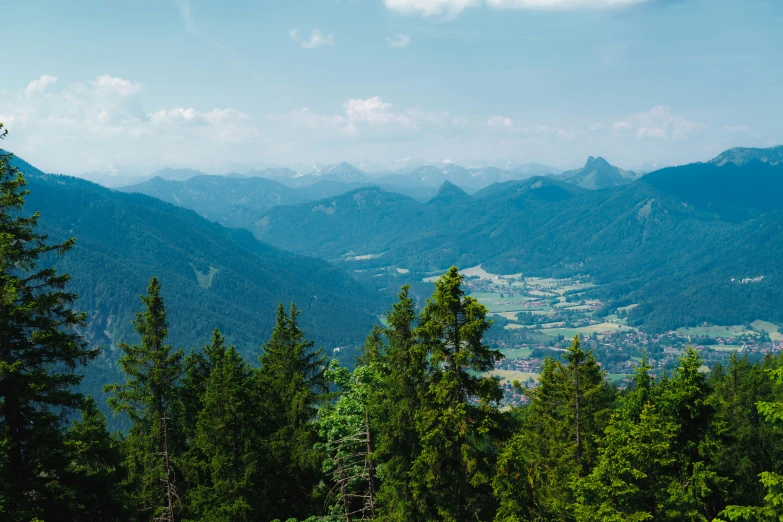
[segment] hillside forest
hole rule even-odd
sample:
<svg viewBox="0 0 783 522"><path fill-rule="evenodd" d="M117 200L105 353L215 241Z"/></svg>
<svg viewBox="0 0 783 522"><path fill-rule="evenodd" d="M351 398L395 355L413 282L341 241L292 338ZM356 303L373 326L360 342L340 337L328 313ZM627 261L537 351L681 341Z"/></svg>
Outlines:
<svg viewBox="0 0 783 522"><path fill-rule="evenodd" d="M167 282L152 277L132 323L139 342L120 345L119 380L104 386L113 415L124 418L126 429L111 433L97 400L77 392L83 366L101 355L79 333L89 318L74 309L71 277L52 266L51 257L68 257L78 238L53 243L38 228L39 215L23 212L27 192L25 176L2 154L0 168L0 516L7 521L334 521L383 520L418 521L704 521L783 520L783 365L775 354L753 362L737 354L705 374L698 350L686 349L674 370L655 373L643 359L625 390L611 385L590 350L585 351L578 335L561 356L545 358L539 386L527 391L529 405L500 409L503 392L497 379L486 375L503 356L484 342L491 323L485 307L464 292L464 278L454 266L436 281L434 292L419 311L404 285L381 325L370 330L360 356L348 364L328 359L302 328L302 311L293 304L268 311L275 324L256 361L246 361L216 328L200 349L187 351L168 342L171 315L160 292Z"/></svg>

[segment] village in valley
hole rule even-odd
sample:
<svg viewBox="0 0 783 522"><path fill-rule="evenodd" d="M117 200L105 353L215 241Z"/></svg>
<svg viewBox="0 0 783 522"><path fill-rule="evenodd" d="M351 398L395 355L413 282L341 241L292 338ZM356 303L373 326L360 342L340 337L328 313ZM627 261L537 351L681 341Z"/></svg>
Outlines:
<svg viewBox="0 0 783 522"><path fill-rule="evenodd" d="M578 334L585 350L591 350L610 381L622 388L627 385L636 367L645 357L656 375L671 371L686 348L691 345L698 350L704 361L701 371L708 372L715 364L725 363L732 354L746 355L752 361L783 349L783 327L760 319L744 325L724 326L706 324L658 333L646 332L628 324L628 314L636 304L607 310L604 302L592 296L597 288L586 275L561 279L526 277L522 274L502 275L492 274L477 266L462 271L468 294L487 307L494 324L487 337L488 344L505 355L491 374L499 378L505 393L504 404L516 405L528 402L524 390L535 387L543 361L547 356L560 357ZM424 280L433 282L437 275Z"/></svg>

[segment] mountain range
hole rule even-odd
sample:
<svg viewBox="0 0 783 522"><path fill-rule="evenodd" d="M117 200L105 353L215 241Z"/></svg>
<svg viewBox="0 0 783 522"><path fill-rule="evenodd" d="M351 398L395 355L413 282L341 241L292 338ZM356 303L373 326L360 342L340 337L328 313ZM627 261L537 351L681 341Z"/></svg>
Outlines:
<svg viewBox="0 0 783 522"><path fill-rule="evenodd" d="M761 318L783 320L783 297L779 260L783 233L783 166L753 159L740 165L713 162L663 169L620 185L592 191L548 176L495 184L471 195L445 184L440 195L426 204L377 188L361 188L323 200L271 208L252 230L262 240L291 251L326 258L343 266L364 270L391 266L420 273L441 270L450 265L471 266L480 265L495 273L519 273L543 275L591 274L600 286L605 300L612 303L640 304L632 312L631 322L659 330L708 321L719 324L734 324ZM736 284L743 279L764 276L755 284Z"/></svg>
<svg viewBox="0 0 783 522"><path fill-rule="evenodd" d="M226 227L248 229L255 237L219 226L234 248L279 252L276 248L329 261L361 278L393 268L410 271L410 280L451 266L482 266L493 272L547 275L589 274L600 285L596 292L611 306L635 303L630 322L658 330L708 321L725 324L761 319L783 320L783 296L777 283L781 276L778 263L783 207L783 165L779 161L781 148L767 149L732 149L708 162L661 169L642 176L613 166L601 157L590 157L581 169L524 179L506 179L510 171L486 167L420 166L374 178L346 163L300 175L284 169L275 180L257 177L195 175L184 181L157 178L122 190L142 193L191 210ZM153 199L130 193L121 195L81 181L80 189L117 200L150 203ZM365 311L382 309L372 291L353 286ZM431 188L430 198L412 198L398 188L404 180L414 186ZM198 276L192 267L179 274L197 282ZM200 228L213 224L189 212ZM207 266L192 260L201 275L208 274ZM323 264L323 269L337 277L340 272ZM735 283L761 277L754 285ZM338 286L355 282L344 275ZM151 221L145 234L158 227ZM481 179L471 186L467 180Z"/></svg>
<svg viewBox="0 0 783 522"><path fill-rule="evenodd" d="M24 212L40 211L39 229L55 242L76 236L76 246L63 257L52 260L58 269L73 276L69 289L80 295L75 307L88 313L88 325L82 333L92 346L104 346L101 357L87 369L86 389L97 390L100 384L117 379L118 343L138 340L131 323L150 278L157 275L162 284L170 322L169 339L174 346L188 349L206 344L215 326L252 362L271 333L277 304L294 302L302 311L301 326L316 343L325 347L358 346L391 300L322 260L289 253L260 242L244 229L223 227L193 212L145 195L117 192L78 178L45 174L17 157L11 162L26 174L29 192Z"/></svg>

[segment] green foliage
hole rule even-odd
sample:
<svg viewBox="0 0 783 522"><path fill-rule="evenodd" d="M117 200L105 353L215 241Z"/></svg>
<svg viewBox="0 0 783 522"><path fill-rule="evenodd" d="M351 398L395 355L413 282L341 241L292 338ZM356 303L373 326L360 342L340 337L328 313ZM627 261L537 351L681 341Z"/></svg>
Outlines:
<svg viewBox="0 0 783 522"><path fill-rule="evenodd" d="M263 446L258 436L259 431L258 406L254 392L252 372L233 347L219 354L214 343L209 357L215 364L210 372L192 446L200 468L198 485L190 491L188 497L189 507L194 520L226 521L253 519L264 512L264 495L259 492ZM213 340L220 339L218 331Z"/></svg>
<svg viewBox="0 0 783 522"><path fill-rule="evenodd" d="M76 295L65 290L70 280L69 274L59 274L54 267L38 268L43 260L65 254L74 246L73 238L57 244L47 243L47 236L37 232L39 214L22 215L27 194L25 177L11 163L10 155L0 152L0 444L4 448L0 461L0 507L6 519L12 521L43 517L51 519L65 514L72 507L70 494L62 479L68 467L65 443L63 416L80 408L84 398L73 389L82 381L75 368L98 356L74 330L85 324L86 315L72 310ZM0 123L0 137L6 136Z"/></svg>
<svg viewBox="0 0 783 522"><path fill-rule="evenodd" d="M130 432L125 442L126 464L128 468L130 486L141 510L150 512L157 516L164 516L180 509L171 493L175 483L184 444L180 422L182 411L178 386L181 378L181 365L184 354L182 350L174 351L170 345L165 344L168 328L165 306L160 294L161 286L156 277L152 278L145 295L140 297L146 310L137 313L133 324L141 339L140 345L120 344L124 354L118 361L126 377L125 385L114 384L106 387L106 392L110 394L109 404L115 412L127 414L131 422Z"/></svg>
<svg viewBox="0 0 783 522"><path fill-rule="evenodd" d="M342 519L347 516L359 519L374 519L376 512L375 500L376 492L376 473L372 448L372 433L369 414L374 389L378 386L377 366L373 364L358 366L353 373L339 366L338 362L333 360L325 376L338 387L340 396L334 405L322 409L318 417L319 433L324 442L318 446L325 456L322 470L334 485L328 497L330 515Z"/></svg>
<svg viewBox="0 0 783 522"><path fill-rule="evenodd" d="M280 303L276 315L276 325L268 342L264 344L260 359L261 367L256 374L258 390L265 422L263 430L270 467L266 477L281 493L267 512L272 516L284 515L307 516L313 504L311 497L314 489L320 478L320 456L313 447L317 440L317 432L311 421L315 417L317 404L321 401L327 391L327 383L324 377L325 358L320 349L315 350L313 342L306 339L298 323L300 311L292 304L288 315Z"/></svg>
<svg viewBox="0 0 783 522"><path fill-rule="evenodd" d="M595 464L597 451L614 397L614 391L606 381L591 352L584 352L577 335L565 355L566 364L548 357L544 362L539 384L534 390L526 392L530 399L530 405L523 416L520 430L501 454L493 486L500 505L496 520L555 519L571 519L575 498L574 485L578 478L589 473Z"/></svg>
<svg viewBox="0 0 783 522"><path fill-rule="evenodd" d="M88 397L83 406L81 419L74 422L66 434L65 449L70 463L64 475L67 489L71 490L73 509L70 520L79 521L122 521L131 519L131 501L122 484L123 478L121 443L107 432L106 418L99 409L94 399Z"/></svg>
<svg viewBox="0 0 783 522"><path fill-rule="evenodd" d="M750 522L763 521L783 521L783 475L774 472L766 471L760 474L760 481L766 492L761 506L728 506L720 515L731 521L746 521ZM757 403L758 411L768 422L778 426L783 424L783 402L778 401L761 401ZM783 385L783 365L769 371L778 386ZM779 464L778 461L770 464Z"/></svg>
<svg viewBox="0 0 783 522"><path fill-rule="evenodd" d="M421 520L421 515L417 510L409 480L412 464L421 450L421 444L416 426L416 416L427 388L427 349L414 335L417 315L414 301L409 294L409 287L404 286L390 312L386 316L388 327L381 332L387 341L380 353L374 360L380 374L378 385L372 390L371 409L374 426L375 450L378 474L381 479L377 494L377 500L381 510L390 520Z"/></svg>
<svg viewBox="0 0 783 522"><path fill-rule="evenodd" d="M489 371L503 355L482 343L482 337L491 324L486 318L486 308L474 299L466 296L461 286L463 278L453 266L435 285L435 292L422 311L416 335L429 355L428 384L415 418L421 449L412 466L410 474L414 500L418 510L430 518L450 521L465 520L474 514L485 519L492 508L490 483L492 476L494 453L485 442L498 425L497 402L503 397L497 380L472 373Z"/></svg>

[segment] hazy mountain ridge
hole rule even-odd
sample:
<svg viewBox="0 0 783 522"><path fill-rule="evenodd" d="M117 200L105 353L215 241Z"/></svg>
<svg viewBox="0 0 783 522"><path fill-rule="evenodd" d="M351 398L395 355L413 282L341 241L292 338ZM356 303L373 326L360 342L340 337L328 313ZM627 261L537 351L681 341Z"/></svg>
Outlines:
<svg viewBox="0 0 783 522"><path fill-rule="evenodd" d="M754 148L738 147L727 150L711 160L710 163L720 166L730 163L740 166L753 161L757 161L774 165L779 165L783 163L783 145L765 148Z"/></svg>
<svg viewBox="0 0 783 522"><path fill-rule="evenodd" d="M590 156L582 168L564 172L554 176L555 178L575 184L583 188L594 190L598 190L628 184L638 177L635 172L621 169L612 165L602 157L596 157Z"/></svg>
<svg viewBox="0 0 783 522"><path fill-rule="evenodd" d="M783 295L774 282L783 278L776 260L782 252L783 202L776 187L767 196L754 199L753 192L775 180L783 180L783 167L750 163L741 167L696 164L657 171L625 185L595 191L548 177L505 183L489 187L469 198L459 197L459 204L424 205L383 192L374 193L380 212L360 213L341 212L342 205L328 201L271 209L264 227L254 230L260 238L280 247L335 260L344 259L350 253L368 256L344 262L355 268L393 266L424 272L456 264L463 267L480 264L494 273L591 274L604 286L604 297L613 302L644 302L632 316L633 321L661 328L680 326L676 322L710 321L724 324L764 317L783 319ZM735 285L731 278L766 276L756 285ZM334 212L312 212L316 208L330 209ZM747 187L744 193L736 188Z"/></svg>
<svg viewBox="0 0 783 522"><path fill-rule="evenodd" d="M161 279L172 319L171 339L176 344L187 348L205 343L212 329L219 326L246 356L254 353L271 331L276 304L294 301L303 310L302 323L318 342L331 346L360 343L384 305L382 297L321 260L291 254L261 243L245 230L225 228L190 211L145 195L114 191L74 177L44 174L15 157L14 161L27 175L30 192L25 209L41 211L40 227L55 240L77 237L76 247L56 265L73 276L71 289L81 296L76 306L88 312L90 318L87 336L94 344L107 346L106 358L113 359L118 341L135 339L130 321L140 304L138 297L153 274ZM330 318L329 310L335 307L354 311Z"/></svg>

